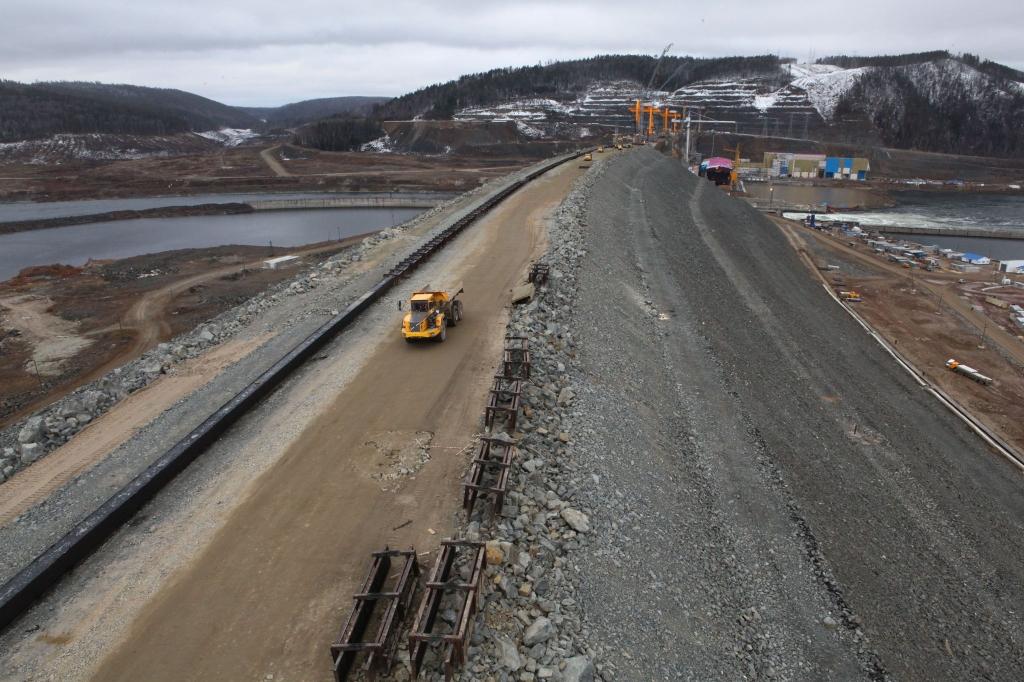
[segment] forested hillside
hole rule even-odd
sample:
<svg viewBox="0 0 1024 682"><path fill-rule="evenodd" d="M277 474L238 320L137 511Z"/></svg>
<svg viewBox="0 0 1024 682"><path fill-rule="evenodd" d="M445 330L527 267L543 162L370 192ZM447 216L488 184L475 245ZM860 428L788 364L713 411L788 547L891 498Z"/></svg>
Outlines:
<svg viewBox="0 0 1024 682"><path fill-rule="evenodd" d="M143 135L163 135L194 130L208 130L223 127L251 127L256 119L243 111L197 95L178 90L78 82L60 82L25 84L9 81L0 81L0 141L16 141L42 138L58 133L101 133Z"/></svg>
<svg viewBox="0 0 1024 682"><path fill-rule="evenodd" d="M389 97L355 96L312 99L288 104L275 108L241 108L245 111L257 117L268 127L292 127L334 116L365 116L371 113L374 107L389 101Z"/></svg>
<svg viewBox="0 0 1024 682"><path fill-rule="evenodd" d="M957 59L940 59L923 63L875 67L866 71L843 96L836 107L836 116L859 114L867 116L879 132L884 143L891 147L983 156L1019 156L1024 154L1024 86L1006 77L1016 72L1000 64L979 62L985 70L977 69L968 62Z"/></svg>
<svg viewBox="0 0 1024 682"><path fill-rule="evenodd" d="M384 135L379 120L367 117L345 116L335 116L301 127L294 136L295 144L330 151L349 151L356 150L363 144Z"/></svg>
<svg viewBox="0 0 1024 682"><path fill-rule="evenodd" d="M652 81L652 88L676 88L700 80L718 77L741 77L760 76L770 81L784 77L778 57L772 56L738 57L703 59L688 57L666 57L655 72L657 58L643 55L607 55L590 58L525 67L496 69L487 72L467 75L446 83L429 86L381 104L364 117L348 115L336 116L303 127L296 135L296 143L334 151L353 149L384 134L379 123L384 120L449 119L455 112L467 107L486 106L521 98L546 98L563 101L570 100L586 91L596 81L629 81L637 83L638 90Z"/></svg>
<svg viewBox="0 0 1024 682"><path fill-rule="evenodd" d="M429 86L394 99L375 109L374 116L381 119L405 120L414 118L441 119L449 118L461 108L489 105L517 98L540 97L562 100L574 97L596 81L630 81L645 85L653 79L653 88L678 88L696 81L724 76L772 76L781 74L780 61L776 56L735 57L704 59L689 57L665 57L654 75L657 58L643 55L608 55L526 67L497 69L486 72L468 75L446 83Z"/></svg>

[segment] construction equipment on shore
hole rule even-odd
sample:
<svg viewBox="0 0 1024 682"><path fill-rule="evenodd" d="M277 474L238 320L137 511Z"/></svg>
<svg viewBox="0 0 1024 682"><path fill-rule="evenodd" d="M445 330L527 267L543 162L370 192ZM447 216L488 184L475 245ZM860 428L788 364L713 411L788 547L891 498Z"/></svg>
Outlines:
<svg viewBox="0 0 1024 682"><path fill-rule="evenodd" d="M987 386L993 384L993 379L987 376L982 374L977 370L961 363L954 359L949 359L946 363L946 367L955 372L963 375L979 383Z"/></svg>
<svg viewBox="0 0 1024 682"><path fill-rule="evenodd" d="M406 341L410 343L421 339L446 340L448 326L455 327L463 318L463 310L462 301L457 298L464 291L461 284L446 290L437 290L428 286L413 293L410 300L410 311L403 317L402 334Z"/></svg>
<svg viewBox="0 0 1024 682"><path fill-rule="evenodd" d="M862 302L862 298L860 293L854 290L843 290L838 292L840 299L847 302Z"/></svg>

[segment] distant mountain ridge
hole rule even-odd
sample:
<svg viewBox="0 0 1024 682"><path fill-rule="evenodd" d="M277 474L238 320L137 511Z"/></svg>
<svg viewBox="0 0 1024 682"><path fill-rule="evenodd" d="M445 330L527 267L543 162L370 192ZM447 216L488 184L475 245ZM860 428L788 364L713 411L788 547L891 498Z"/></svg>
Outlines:
<svg viewBox="0 0 1024 682"><path fill-rule="evenodd" d="M333 116L342 115L365 116L371 113L374 107L388 102L391 98L370 96L346 96L312 99L288 104L278 107L262 107L258 108L244 107L239 108L268 126L277 127L293 127Z"/></svg>
<svg viewBox="0 0 1024 682"><path fill-rule="evenodd" d="M390 98L357 96L313 99L277 107L255 108L235 107L182 90L129 85L88 82L42 82L29 84L0 80L0 142L17 142L49 138L55 135L103 134L108 135L162 136L190 132L294 126L339 114L361 116Z"/></svg>
<svg viewBox="0 0 1024 682"><path fill-rule="evenodd" d="M79 82L47 82L24 84L11 81L0 81L0 141L9 142L44 138L58 133L79 134L95 133L104 134L159 135L223 128L247 128L257 124L256 119L244 111L185 91L129 85Z"/></svg>

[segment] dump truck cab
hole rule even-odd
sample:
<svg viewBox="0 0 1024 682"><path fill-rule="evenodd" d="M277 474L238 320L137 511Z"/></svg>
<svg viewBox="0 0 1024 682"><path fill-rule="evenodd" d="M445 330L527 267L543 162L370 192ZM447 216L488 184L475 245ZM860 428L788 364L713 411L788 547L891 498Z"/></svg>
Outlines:
<svg viewBox="0 0 1024 682"><path fill-rule="evenodd" d="M409 302L409 312L404 315L401 331L407 342L426 339L445 341L447 333L447 328L456 326L462 317L462 301L457 299L464 289L460 286L442 290L436 290L426 287L413 293Z"/></svg>

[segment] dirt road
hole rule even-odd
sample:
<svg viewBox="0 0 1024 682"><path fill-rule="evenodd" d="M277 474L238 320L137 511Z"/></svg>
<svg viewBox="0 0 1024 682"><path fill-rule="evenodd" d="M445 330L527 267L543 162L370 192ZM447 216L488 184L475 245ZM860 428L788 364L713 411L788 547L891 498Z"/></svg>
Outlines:
<svg viewBox="0 0 1024 682"><path fill-rule="evenodd" d="M931 293L979 330L984 329L988 341L999 346L1004 353L1024 365L1024 345L1011 333L994 325L981 313L973 309L971 303L963 298L953 285L962 276L957 273L936 272L918 273L891 263L857 248L849 246L837 240L810 228L804 228L790 221L773 216L768 217L794 239L804 243L808 239L815 239L834 251L839 252L870 267L904 279L915 288L921 288Z"/></svg>
<svg viewBox="0 0 1024 682"><path fill-rule="evenodd" d="M276 145L260 151L260 156L270 169L279 177L288 177L292 175L274 155L280 149L281 145Z"/></svg>
<svg viewBox="0 0 1024 682"><path fill-rule="evenodd" d="M558 204L580 171L569 163L517 192L471 229L485 234L448 274L464 283L466 316L444 344L406 345L395 332L381 339L369 360L333 404L295 440L280 461L256 481L209 545L142 610L127 639L101 663L95 680L265 679L302 680L329 677L328 647L350 605L350 595L364 574L368 553L387 544L429 550L448 532L459 503L459 485L474 432L479 431L485 395L500 352L510 286L522 280L528 262L544 241L544 217Z"/></svg>

